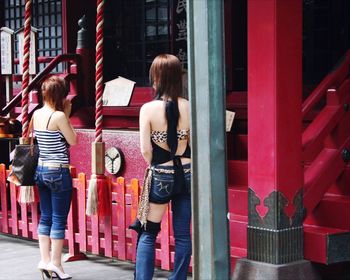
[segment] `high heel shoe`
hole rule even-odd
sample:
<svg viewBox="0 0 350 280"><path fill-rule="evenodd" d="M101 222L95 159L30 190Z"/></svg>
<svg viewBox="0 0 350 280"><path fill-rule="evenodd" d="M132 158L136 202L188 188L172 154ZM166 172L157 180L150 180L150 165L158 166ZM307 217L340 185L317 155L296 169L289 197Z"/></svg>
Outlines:
<svg viewBox="0 0 350 280"><path fill-rule="evenodd" d="M48 271L50 275L50 279L54 278L53 277L53 273L55 273L58 279L59 278L61 280L69 279L73 278L71 276L67 274L62 271L56 266L51 262L47 265L47 271Z"/></svg>
<svg viewBox="0 0 350 280"><path fill-rule="evenodd" d="M42 279L45 280L44 274L47 278L51 278L51 277L47 269L47 264L41 260L38 264L37 269L38 267L39 272L40 270L42 274Z"/></svg>

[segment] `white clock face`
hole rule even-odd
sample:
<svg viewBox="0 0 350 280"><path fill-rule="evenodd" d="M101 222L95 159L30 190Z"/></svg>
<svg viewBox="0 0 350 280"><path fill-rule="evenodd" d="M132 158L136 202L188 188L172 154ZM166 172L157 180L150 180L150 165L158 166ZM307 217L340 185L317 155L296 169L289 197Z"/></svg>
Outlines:
<svg viewBox="0 0 350 280"><path fill-rule="evenodd" d="M107 149L105 153L105 165L106 169L110 174L114 174L118 173L121 168L122 164L122 157L120 152L116 147L112 147L108 149Z"/></svg>

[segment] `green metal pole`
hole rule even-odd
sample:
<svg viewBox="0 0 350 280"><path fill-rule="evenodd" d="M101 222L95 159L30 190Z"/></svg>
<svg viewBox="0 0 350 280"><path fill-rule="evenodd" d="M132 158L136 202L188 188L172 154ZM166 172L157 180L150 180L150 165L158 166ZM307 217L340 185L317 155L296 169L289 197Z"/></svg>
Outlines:
<svg viewBox="0 0 350 280"><path fill-rule="evenodd" d="M191 124L192 130L191 140L193 159L192 194L193 246L194 266L193 273L194 279L229 279L230 274L227 208L226 151L225 116L224 43L223 8L223 1L217 0L187 1L189 68L189 87L191 106Z"/></svg>

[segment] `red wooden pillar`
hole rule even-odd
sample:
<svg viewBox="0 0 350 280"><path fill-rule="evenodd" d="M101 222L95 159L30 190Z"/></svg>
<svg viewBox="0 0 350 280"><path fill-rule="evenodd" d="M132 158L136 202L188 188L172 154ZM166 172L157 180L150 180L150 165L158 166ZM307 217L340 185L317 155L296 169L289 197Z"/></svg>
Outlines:
<svg viewBox="0 0 350 280"><path fill-rule="evenodd" d="M252 271L257 271L262 278L250 278L259 279L312 279L310 264L303 260L303 223L304 209L302 200L303 192L303 172L301 162L301 135L302 129L301 108L302 86L302 0L248 0L248 159L248 197L249 201L248 212L248 260L242 260L237 263L235 274L236 279L247 279L252 276ZM305 278L299 278L301 272L305 274Z"/></svg>

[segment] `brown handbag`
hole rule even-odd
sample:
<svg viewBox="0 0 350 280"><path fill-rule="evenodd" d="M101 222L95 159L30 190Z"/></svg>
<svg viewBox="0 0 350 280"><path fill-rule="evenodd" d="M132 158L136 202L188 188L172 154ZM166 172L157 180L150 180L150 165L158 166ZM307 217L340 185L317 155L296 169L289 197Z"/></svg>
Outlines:
<svg viewBox="0 0 350 280"><path fill-rule="evenodd" d="M28 132L27 136L22 138L23 143L16 145L14 154L12 162L12 169L7 179L8 181L12 182L18 186L34 186L35 182L34 177L38 161L39 152L38 145L34 144L33 129L33 116L29 125ZM28 141L28 137L31 139Z"/></svg>

